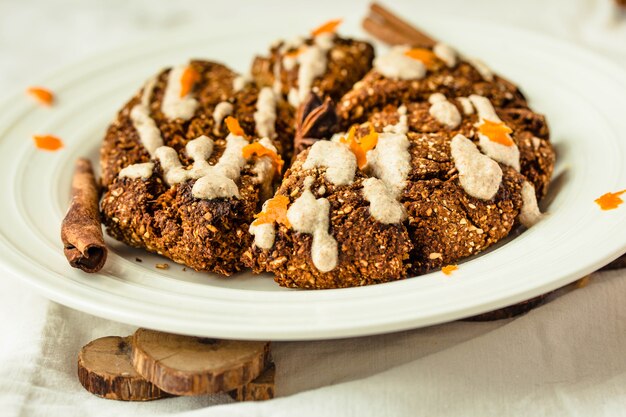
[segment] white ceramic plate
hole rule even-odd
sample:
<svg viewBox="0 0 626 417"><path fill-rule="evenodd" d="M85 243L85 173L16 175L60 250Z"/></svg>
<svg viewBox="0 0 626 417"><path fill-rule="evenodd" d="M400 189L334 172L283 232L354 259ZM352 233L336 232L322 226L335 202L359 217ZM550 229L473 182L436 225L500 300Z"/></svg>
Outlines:
<svg viewBox="0 0 626 417"><path fill-rule="evenodd" d="M73 160L84 154L95 160L105 128L118 109L158 68L195 57L218 59L244 72L253 53L263 52L276 37L299 34L303 30L285 22L282 28L268 31L262 22L236 27L210 29L221 36L182 34L119 49L65 69L40 83L53 89L60 98L54 109L41 109L19 94L0 107L0 253L1 266L16 279L29 282L53 300L96 315L154 329L214 337L281 340L332 338L381 333L445 322L509 305L563 286L605 264L626 250L626 206L604 213L593 201L601 194L626 188L625 139L626 73L601 57L556 40L509 28L460 20L431 18L424 22L425 28L467 54L481 57L496 70L522 86L535 109L548 115L558 159L553 186L544 206L551 214L538 225L477 258L465 262L450 277L438 272L402 281L361 288L319 291L298 291L279 288L269 276L256 277L247 272L229 279L190 271L170 262L170 270L156 270L154 264L165 260L110 240L111 250L107 264L100 274L88 275L69 267L62 253L59 226L68 202ZM29 137L36 132L59 135L67 146L56 154L36 150ZM348 23L341 33L363 34Z"/></svg>

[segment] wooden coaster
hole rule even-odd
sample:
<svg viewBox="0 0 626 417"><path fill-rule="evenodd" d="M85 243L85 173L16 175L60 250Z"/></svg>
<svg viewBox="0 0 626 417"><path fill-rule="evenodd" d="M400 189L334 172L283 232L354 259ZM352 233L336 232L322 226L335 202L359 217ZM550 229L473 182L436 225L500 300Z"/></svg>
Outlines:
<svg viewBox="0 0 626 417"><path fill-rule="evenodd" d="M272 362L259 377L249 383L229 392L229 394L235 401L259 401L268 400L274 398L275 366Z"/></svg>
<svg viewBox="0 0 626 417"><path fill-rule="evenodd" d="M130 358L130 337L125 338L110 336L94 340L82 348L78 356L78 377L80 382L86 390L100 397L109 399L129 401L147 401L171 396L139 375L132 366Z"/></svg>
<svg viewBox="0 0 626 417"><path fill-rule="evenodd" d="M176 335L145 329L138 329L133 336L131 358L133 366L142 376L166 392L178 395L197 395L230 391L246 384L258 377L264 370L269 357L269 342L223 340Z"/></svg>

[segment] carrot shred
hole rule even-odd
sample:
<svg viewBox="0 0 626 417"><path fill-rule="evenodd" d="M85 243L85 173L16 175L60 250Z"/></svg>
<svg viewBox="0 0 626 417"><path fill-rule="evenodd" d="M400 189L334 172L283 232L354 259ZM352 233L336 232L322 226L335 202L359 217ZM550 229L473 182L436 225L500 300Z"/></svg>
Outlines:
<svg viewBox="0 0 626 417"><path fill-rule="evenodd" d="M292 227L287 217L287 208L290 202L288 197L283 195L277 195L267 201L263 211L255 215L255 219L252 225L256 226L269 223L275 223L282 224L288 228Z"/></svg>
<svg viewBox="0 0 626 417"><path fill-rule="evenodd" d="M187 66L182 75L180 81L181 85L180 96L182 98L186 96L191 91L193 87L200 79L200 75L196 69L191 66Z"/></svg>
<svg viewBox="0 0 626 417"><path fill-rule="evenodd" d="M341 137L340 142L348 145L350 150L353 152L356 158L359 169L363 169L367 163L367 159L366 155L368 151L376 147L378 139L378 134L370 124L370 132L359 140L355 138L356 126L353 126L349 131L347 137Z"/></svg>
<svg viewBox="0 0 626 417"><path fill-rule="evenodd" d="M256 155L259 157L268 156L270 157L275 168L278 174L281 172L284 164L284 162L280 156L275 152L273 150L269 149L258 142L257 142L246 145L243 149L242 152L244 159L249 159L251 156Z"/></svg>
<svg viewBox="0 0 626 417"><path fill-rule="evenodd" d="M311 35L314 37L324 33L333 33L337 31L338 26L342 23L343 19L335 19L327 22L318 27L311 32Z"/></svg>
<svg viewBox="0 0 626 417"><path fill-rule="evenodd" d="M610 210L618 208L623 202L622 198L619 197L623 194L626 193L626 189L614 193L608 192L594 201L599 205L602 210Z"/></svg>
<svg viewBox="0 0 626 417"><path fill-rule="evenodd" d="M502 122L493 122L484 118L482 122L478 128L479 133L483 134L492 141L500 144L506 146L512 146L515 144L509 135L512 131L512 129Z"/></svg>
<svg viewBox="0 0 626 417"><path fill-rule="evenodd" d="M48 106L52 106L54 99L54 94L49 90L45 88L41 87L29 87L26 91L29 95L35 99L41 104Z"/></svg>
<svg viewBox="0 0 626 417"><path fill-rule="evenodd" d="M241 126L240 125L237 119L231 116L228 116L225 120L226 125L228 129L233 135L245 137L245 133Z"/></svg>
<svg viewBox="0 0 626 417"><path fill-rule="evenodd" d="M453 271L458 270L458 266L456 265L448 265L443 267L442 267L441 271L446 275L451 275Z"/></svg>
<svg viewBox="0 0 626 417"><path fill-rule="evenodd" d="M64 146L62 140L57 137L50 135L34 135L33 138L35 145L38 149L49 151L55 151L60 149Z"/></svg>
<svg viewBox="0 0 626 417"><path fill-rule="evenodd" d="M440 61L437 57L431 50L424 48L413 48L404 52L405 55L413 59L421 61L428 69L434 68L438 65Z"/></svg>

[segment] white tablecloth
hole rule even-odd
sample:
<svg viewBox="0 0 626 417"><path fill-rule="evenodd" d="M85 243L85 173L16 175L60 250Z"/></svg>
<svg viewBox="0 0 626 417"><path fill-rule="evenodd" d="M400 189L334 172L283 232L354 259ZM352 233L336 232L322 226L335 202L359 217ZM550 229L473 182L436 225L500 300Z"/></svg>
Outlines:
<svg viewBox="0 0 626 417"><path fill-rule="evenodd" d="M593 274L590 286L573 291L563 291L561 296L519 318L487 323L458 322L388 335L331 341L276 343L272 347L277 367L277 399L262 403L233 404L225 395L190 398L174 398L147 403L124 403L99 399L84 391L76 379L76 355L81 346L98 336L130 334L135 328L80 313L46 300L14 278L0 275L0 416L130 416L172 414L198 416L258 415L263 416L318 416L330 415L381 416L458 415L471 416L548 415L613 416L626 414L626 270ZM44 1L23 0L11 2L0 0L0 91L25 88L33 78L73 60L133 40L199 23L210 25L211 19L243 19L248 15L306 10L305 22L307 27L330 16L363 16L367 3L320 0L303 5L296 2L227 2L212 4L201 0L179 1L70 0ZM416 1L409 3L393 1L393 8L407 14L419 15L420 9L499 21L555 35L592 48L626 66L626 16L614 8L611 0L525 1L452 1Z"/></svg>

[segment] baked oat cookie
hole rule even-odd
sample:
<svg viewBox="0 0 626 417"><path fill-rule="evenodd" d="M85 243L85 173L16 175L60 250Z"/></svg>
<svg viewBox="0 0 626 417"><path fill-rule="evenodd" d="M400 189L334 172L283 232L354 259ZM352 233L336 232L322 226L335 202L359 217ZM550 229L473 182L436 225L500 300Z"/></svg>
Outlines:
<svg viewBox="0 0 626 417"><path fill-rule="evenodd" d="M446 45L436 44L431 48L393 47L387 55L377 58L373 70L342 99L337 111L341 123L345 126L366 121L371 123L377 131L383 131L391 125L400 125L413 139L412 155L418 157L411 165L421 169L414 183L411 178L401 199L408 213L409 230L414 247L411 257L411 274L422 273L451 263L481 251L509 234L519 213L519 221L527 226L534 224L539 217L536 200L546 194L555 163L555 153L549 141L549 131L544 117L532 111L517 87L493 74L482 62L467 62L460 59L456 51ZM460 173L451 146L458 135L472 140L477 151L470 162L475 172L475 160L486 157L499 164L502 171L502 183L508 191L508 196L494 197L473 195L466 187L449 189L447 185L451 179L467 177L473 172Z"/></svg>
<svg viewBox="0 0 626 417"><path fill-rule="evenodd" d="M296 108L305 100L311 91L322 97L328 97L336 101L370 70L374 56L374 49L369 43L341 37L334 32L341 21L337 20L327 23L312 31L310 37L298 37L288 40L278 40L271 47L269 56L257 56L253 62L251 72L257 83L262 86L270 86Z"/></svg>
<svg viewBox="0 0 626 417"><path fill-rule="evenodd" d="M280 151L289 152L293 122L292 109L275 97L271 89L258 89L254 84L242 82L238 75L220 64L202 61L193 61L186 65L166 70L147 82L143 89L124 106L107 132L101 151L102 181L104 193L101 203L103 221L110 236L135 247L142 247L195 269L229 275L241 269L240 254L252 243L247 231L254 214L265 200L273 194L273 183L281 166ZM263 139L250 139L247 134Z"/></svg>
<svg viewBox="0 0 626 417"><path fill-rule="evenodd" d="M387 58L377 58L374 70L345 95L338 107L339 125L351 131L340 139L335 135L332 147L312 138L304 140L297 135L296 140L313 147L300 155L291 176L312 175L302 168L319 167L309 155L324 146L326 164L320 167L325 176L344 160L331 155L349 150L354 154L360 171L344 186L353 188L352 199L365 209L362 218L350 225L357 231L332 255L348 263L321 273L313 259L315 252L303 243L311 239L310 232L294 229L267 216L262 217L250 231L255 234L255 245L244 255L246 263L258 270L274 272L280 285L320 288L362 285L424 273L481 252L508 235L514 226L520 223L530 227L542 217L536 202L547 190L555 160L545 119L528 108L524 98L514 85L495 76L482 64L461 62L451 47L435 45L434 48L393 48ZM343 271L356 267L362 259L342 255L342 248L349 245L358 246L363 253L371 253L382 247L403 263L386 279L358 280ZM405 215L390 224L396 226L396 239L408 232L409 244L395 246L395 251L388 246L374 244L381 224L377 219L397 210L398 204ZM275 223L278 227L271 245L259 239L259 226L273 230ZM327 233L333 237L343 225L332 222L334 212L331 207ZM283 195L298 194L302 186L299 182L295 190L281 188ZM317 117L320 121L329 110L323 109L318 100ZM296 203L289 198L283 209L290 213ZM299 115L297 133L307 130L300 127L307 115ZM364 185L378 184L376 193ZM316 120L307 120L308 125L315 125ZM455 95L448 97L439 91Z"/></svg>
<svg viewBox="0 0 626 417"><path fill-rule="evenodd" d="M256 272L268 271L274 274L278 283L283 286L313 289L361 286L400 279L406 277L406 265L412 245L405 225L402 221L406 215L401 205L389 198L381 203L395 206L391 208L385 206L378 208L384 217L377 221L371 214L369 204L363 194L364 187L373 194L380 193L383 186L379 181L371 181L358 169L356 157L344 143L320 141L311 148L301 153L288 171L274 198L267 202L262 213L249 229L255 236L255 244L243 255L244 262Z"/></svg>

